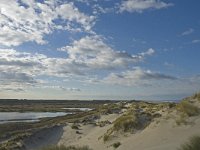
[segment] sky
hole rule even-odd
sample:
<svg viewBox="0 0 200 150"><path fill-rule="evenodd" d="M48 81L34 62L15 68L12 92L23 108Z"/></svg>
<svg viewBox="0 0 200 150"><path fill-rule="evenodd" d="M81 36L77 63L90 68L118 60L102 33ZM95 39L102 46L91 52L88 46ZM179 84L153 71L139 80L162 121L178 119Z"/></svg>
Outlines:
<svg viewBox="0 0 200 150"><path fill-rule="evenodd" d="M147 100L177 100L194 93L200 91L200 8L200 0L195 0L191 1L185 0L8 0L0 0L0 99L6 98L29 99L60 99L83 100L130 100L134 99Z"/></svg>

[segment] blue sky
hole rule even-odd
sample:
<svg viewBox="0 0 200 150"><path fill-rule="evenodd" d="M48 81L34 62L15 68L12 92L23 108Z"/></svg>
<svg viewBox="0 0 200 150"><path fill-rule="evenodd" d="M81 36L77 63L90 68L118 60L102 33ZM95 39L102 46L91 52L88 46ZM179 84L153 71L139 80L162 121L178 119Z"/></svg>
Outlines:
<svg viewBox="0 0 200 150"><path fill-rule="evenodd" d="M194 93L200 91L200 60L199 62L200 52L200 12L199 8L200 2L196 0L191 1L185 0L178 1L166 0L54 0L12 0L8 2L7 0L1 0L0 7L0 98L54 99L82 99L86 100L95 99L123 99L168 100L179 99Z"/></svg>

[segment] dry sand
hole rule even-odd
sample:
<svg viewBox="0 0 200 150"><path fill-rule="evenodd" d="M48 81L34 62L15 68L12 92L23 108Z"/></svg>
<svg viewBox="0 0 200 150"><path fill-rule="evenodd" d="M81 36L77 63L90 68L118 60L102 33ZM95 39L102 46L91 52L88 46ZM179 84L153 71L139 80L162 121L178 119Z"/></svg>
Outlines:
<svg viewBox="0 0 200 150"><path fill-rule="evenodd" d="M82 125L80 128L79 132L83 133L81 134L76 134L76 130L72 129L71 128L70 124L65 127L64 126L64 130L63 137L62 135L60 142L59 140L59 144L68 146L70 145L74 145L83 146L87 145L94 150L100 150L107 149L108 143L105 144L101 138L108 129L112 127L112 125L107 125L103 127L101 127L93 125ZM116 114L113 114L109 115L105 115L101 116L101 119L97 121L104 121L108 120L111 122L112 122L120 115ZM99 139L100 137L101 139Z"/></svg>
<svg viewBox="0 0 200 150"><path fill-rule="evenodd" d="M164 116L155 120L145 129L134 134L121 135L105 143L104 143L102 139L103 138L99 139L108 129L112 127L112 125L107 125L103 127L96 126L92 125L81 125L79 132L83 134L77 134L75 129L71 129L70 124L64 127L64 131L62 136L58 144L62 144L67 146L72 145L82 146L87 145L94 150L111 150L115 149L111 145L118 141L122 144L116 149L121 150L177 150L180 145L188 140L188 138L194 135L200 135L200 117L194 117L191 119L193 123L187 125L183 125L177 126L174 118L166 118L165 113ZM104 120L114 121L120 115L114 114L112 115L103 115L101 118L102 122Z"/></svg>
<svg viewBox="0 0 200 150"><path fill-rule="evenodd" d="M190 123L183 125L185 124L177 125L176 120L180 117L180 113L178 115L176 110L163 109L158 112L162 114L162 117L156 118L144 129L131 134L132 133L121 133L104 143L102 136L106 133L108 129L112 128L113 124L106 124L105 126L101 127L94 124L89 124L85 125L79 122L79 130L72 129L70 123L63 127L61 126L56 127L38 132L26 141L25 140L26 150L32 150L37 149L47 145L54 144L69 146L86 146L86 144L90 148L94 150L112 150L114 149L112 145L114 143L119 142L122 144L116 149L121 150L177 150L180 146L182 144L188 141L189 138L195 135L200 135L200 117L198 116L194 117L190 117L187 121ZM101 118L96 120L96 122L106 121L110 121L111 123L123 114L110 114L108 115L102 115ZM198 105L200 107L199 102Z"/></svg>

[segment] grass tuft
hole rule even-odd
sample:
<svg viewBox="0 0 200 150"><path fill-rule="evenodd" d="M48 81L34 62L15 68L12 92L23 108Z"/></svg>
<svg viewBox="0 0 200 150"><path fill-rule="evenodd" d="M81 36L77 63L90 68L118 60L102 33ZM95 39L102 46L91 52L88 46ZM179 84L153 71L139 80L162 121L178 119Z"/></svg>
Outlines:
<svg viewBox="0 0 200 150"><path fill-rule="evenodd" d="M187 101L183 101L181 102L177 105L177 109L181 112L182 112L186 114L190 117L191 116L195 116L199 114L199 108L193 105Z"/></svg>
<svg viewBox="0 0 200 150"><path fill-rule="evenodd" d="M103 141L105 142L109 140L110 138L110 136L106 134L103 136Z"/></svg>
<svg viewBox="0 0 200 150"><path fill-rule="evenodd" d="M200 93L195 93L197 94L194 94L193 98L199 100L200 102Z"/></svg>
<svg viewBox="0 0 200 150"><path fill-rule="evenodd" d="M71 126L72 129L79 130L79 126L74 124Z"/></svg>
<svg viewBox="0 0 200 150"><path fill-rule="evenodd" d="M115 148L115 149L119 147L121 144L120 142L117 142L111 145Z"/></svg>
<svg viewBox="0 0 200 150"><path fill-rule="evenodd" d="M130 114L126 114L128 115L124 115L118 118L114 121L113 128L114 131L118 131L123 130L121 131L127 132L132 131L134 129L139 127L140 125L139 121L136 115Z"/></svg>

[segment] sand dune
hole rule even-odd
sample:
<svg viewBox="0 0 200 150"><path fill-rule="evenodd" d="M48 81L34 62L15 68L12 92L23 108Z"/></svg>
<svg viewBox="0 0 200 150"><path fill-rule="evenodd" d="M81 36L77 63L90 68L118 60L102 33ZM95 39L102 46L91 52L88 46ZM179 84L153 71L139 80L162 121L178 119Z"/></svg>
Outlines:
<svg viewBox="0 0 200 150"><path fill-rule="evenodd" d="M107 149L108 144L103 144L105 143L101 140L103 139L98 139L113 125L108 125L103 127L95 126L90 124L88 125L81 125L80 130L79 132L82 134L77 134L75 130L71 128L71 124L68 124L65 128L64 126L64 130L63 137L62 135L60 142L59 140L59 144L68 146L71 145L75 145L82 146L87 145L91 148L95 150L98 150ZM108 120L112 122L113 121L120 115L116 114L111 114L109 115L103 115L99 121L103 121Z"/></svg>
<svg viewBox="0 0 200 150"><path fill-rule="evenodd" d="M172 106L168 104L151 104L142 102L138 103L124 105L123 109L121 113L114 111L114 114L106 113L102 113L100 118L92 116L93 119L89 121L86 119L88 121L75 121L75 123L68 123L64 126L58 126L48 129L43 130L33 135L27 140L25 140L25 146L27 150L32 150L37 149L43 146L53 144L69 146L87 146L94 150L114 150L113 144L119 142L121 145L116 149L121 150L176 150L191 137L195 135L200 135L200 114L199 116L200 101L190 99L185 102ZM124 114L129 115L134 118L134 114L137 114L142 122L146 124L143 128L138 128L131 124L131 128L135 129L127 132L120 130L115 132L113 125L117 122L114 120L124 117ZM104 141L104 135L108 133L108 131L112 131L109 140ZM177 123L184 112L189 114L186 118L182 118L182 122ZM151 117L149 122L144 120L145 118L148 120L150 119L144 115ZM197 112L196 112L191 108L197 109ZM191 114L191 112L199 114ZM76 128L72 128L75 124Z"/></svg>
<svg viewBox="0 0 200 150"><path fill-rule="evenodd" d="M154 119L144 130L140 130L133 134L129 133L125 133L119 134L115 137L108 141L104 143L101 137L105 133L106 133L108 129L112 127L112 124L101 127L93 125L86 125L80 124L80 128L79 132L82 133L77 135L76 130L72 129L70 124L64 127L64 131L61 139L58 144L62 144L67 146L71 145L75 145L82 146L87 145L94 150L102 150L106 149L111 150L113 149L112 144L116 142L120 142L122 144L116 149L121 150L176 150L180 145L184 143L192 136L196 135L200 135L200 117L198 116L189 118L190 123L186 125L182 124L183 125L177 125L176 120L178 116L175 112L162 112L162 117ZM100 120L102 121L107 120L112 122L119 117L119 114L112 114L108 115L103 115Z"/></svg>

